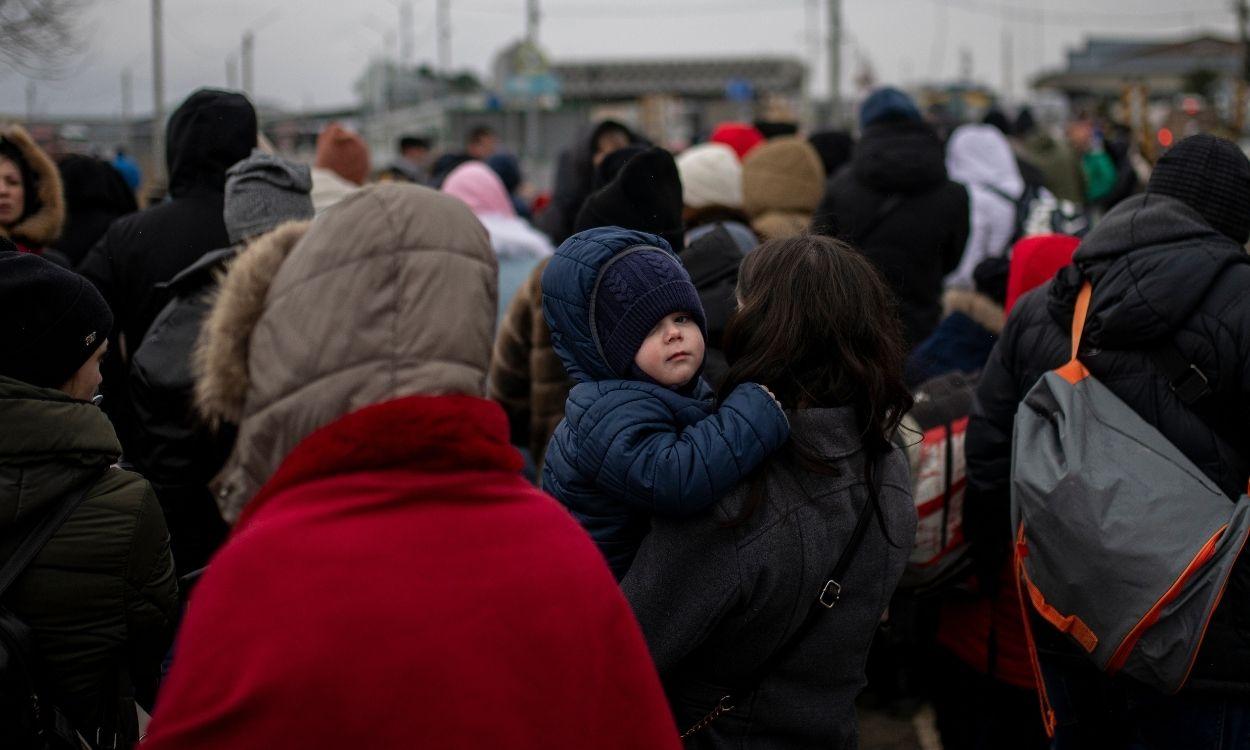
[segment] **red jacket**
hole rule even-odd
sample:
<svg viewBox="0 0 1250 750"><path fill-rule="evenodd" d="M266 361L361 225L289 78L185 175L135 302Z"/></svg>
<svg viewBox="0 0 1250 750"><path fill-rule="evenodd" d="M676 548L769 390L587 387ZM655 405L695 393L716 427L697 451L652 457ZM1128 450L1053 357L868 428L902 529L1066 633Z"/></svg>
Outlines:
<svg viewBox="0 0 1250 750"><path fill-rule="evenodd" d="M521 457L509 446L507 417L495 403L467 396L417 397L367 407L317 431L299 444L248 507L195 592L179 639L174 665L156 710L145 750L231 748L679 748L674 722L635 619L595 546L562 507L521 479Z"/></svg>

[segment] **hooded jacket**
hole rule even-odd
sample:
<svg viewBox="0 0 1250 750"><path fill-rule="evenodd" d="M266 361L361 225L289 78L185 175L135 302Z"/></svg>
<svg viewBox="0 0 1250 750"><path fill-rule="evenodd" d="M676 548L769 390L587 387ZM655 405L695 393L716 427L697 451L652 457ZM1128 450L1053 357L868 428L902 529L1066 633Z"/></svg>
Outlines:
<svg viewBox="0 0 1250 750"><path fill-rule="evenodd" d="M1093 292L1082 342L1082 361L1093 375L1167 438L1234 501L1244 492L1250 473L1250 435L1244 430L1250 402L1250 318L1250 259L1237 243L1212 229L1192 208L1172 198L1147 193L1122 202L1083 240L1070 265L1048 284L1020 298L981 377L967 436L969 494L964 527L974 543L1005 550L1007 543L1011 440L1016 407L1043 373L1064 364L1070 356L1070 326L1075 299L1085 278L1092 282ZM1250 691L1250 566L1239 560L1202 644L1189 685ZM1207 378L1212 394L1192 410L1178 398L1146 350L1168 341Z"/></svg>
<svg viewBox="0 0 1250 750"><path fill-rule="evenodd" d="M594 300L605 265L613 258L637 246L669 250L666 242L654 235L611 227L579 233L564 243L543 274L544 314L551 331L553 348L577 384L569 394L564 421L558 426L547 451L542 487L566 505L599 546L619 579L628 569L638 545L648 531L651 515L688 517L712 505L786 440L790 427L777 403L758 385L742 384L717 408L705 384L696 381L691 396L647 382L623 379L606 364L593 320Z"/></svg>
<svg viewBox="0 0 1250 750"><path fill-rule="evenodd" d="M10 125L0 129L0 139L12 145L24 161L23 176L34 180L35 185L24 184L25 212L13 226L0 226L0 235L10 239L17 245L19 250L41 254L60 237L65 220L65 209L62 185L60 175L55 165L24 128L18 125Z"/></svg>
<svg viewBox="0 0 1250 750"><path fill-rule="evenodd" d="M0 376L0 559L7 560L36 522L54 510L56 505L91 483L86 497L17 580L3 602L32 629L37 660L34 671L48 699L61 708L79 729L94 727L104 697L116 697L116 668L127 669L140 701L150 706L163 660L173 635L178 609L177 586L164 519L152 488L138 475L110 467L121 451L110 422L97 407L58 392Z"/></svg>
<svg viewBox="0 0 1250 750"><path fill-rule="evenodd" d="M60 239L53 243L53 248L64 254L71 264L77 265L116 219L138 210L135 196L120 172L110 163L90 156L70 155L60 160L57 165L63 183L67 215Z"/></svg>
<svg viewBox="0 0 1250 750"><path fill-rule="evenodd" d="M687 520L657 518L622 586L640 621L681 731L691 727L794 636L849 541L868 496L863 473L865 457L853 408L791 411L793 437L835 470L808 472L779 452L761 470L763 502L744 522L739 520L751 500L751 482L720 499L709 514ZM756 694L740 697L735 709L689 740L687 748L753 748L779 750L858 747L855 699L864 686L868 649L910 554L916 526L905 455L895 449L877 465L882 481L878 504L880 515L870 523L841 581L841 596L765 678Z"/></svg>
<svg viewBox="0 0 1250 750"><path fill-rule="evenodd" d="M723 336L729 320L737 306L736 295L738 271L744 256L739 244L724 224L716 224L692 242L681 254L681 260L691 277L703 306L707 329L704 377L716 389L729 369L723 350Z"/></svg>
<svg viewBox="0 0 1250 750"><path fill-rule="evenodd" d="M201 354L200 408L212 416L239 420L239 431L226 499L231 509L250 499L233 534L197 586L145 748L168 748L517 747L678 748L676 733L635 622L593 546L563 509L524 481L501 408L481 397L489 359L496 290L494 256L485 232L463 203L427 188L395 183L367 187L331 207L311 225L289 225L247 248L230 269L206 326Z"/></svg>
<svg viewBox="0 0 1250 750"><path fill-rule="evenodd" d="M223 219L225 172L231 166L249 155L257 140L257 120L251 104L240 94L204 89L193 93L171 116L167 129L167 162L171 200L115 221L82 261L78 270L95 284L111 307L116 324L104 365L103 407L117 427L124 451L130 451L134 440L130 402L126 390L126 364L123 357L137 350L152 321L167 302L167 295L157 288L210 251L230 245Z"/></svg>
<svg viewBox="0 0 1250 750"><path fill-rule="evenodd" d="M742 175L743 208L751 220L753 229L765 240L794 236L808 230L813 214L821 200L825 178L823 165L815 149L803 139L791 136L774 139L752 150L744 157Z"/></svg>
<svg viewBox="0 0 1250 750"><path fill-rule="evenodd" d="M915 346L932 333L941 318L943 278L957 267L968 239L969 223L968 195L964 188L948 178L941 142L929 124L911 121L890 121L867 126L848 166L837 172L826 185L824 197L812 221L812 231L845 240L862 251L873 263L896 296L908 343Z"/></svg>
<svg viewBox="0 0 1250 750"><path fill-rule="evenodd" d="M1015 202L1022 197L1025 186L1009 142L1000 130L991 125L965 125L956 129L947 145L946 166L950 179L966 186L970 199L970 229L962 257L956 270L946 278L946 285L972 289L972 274L981 261L991 257L1001 257L1007 253L1014 238L1017 213Z"/></svg>

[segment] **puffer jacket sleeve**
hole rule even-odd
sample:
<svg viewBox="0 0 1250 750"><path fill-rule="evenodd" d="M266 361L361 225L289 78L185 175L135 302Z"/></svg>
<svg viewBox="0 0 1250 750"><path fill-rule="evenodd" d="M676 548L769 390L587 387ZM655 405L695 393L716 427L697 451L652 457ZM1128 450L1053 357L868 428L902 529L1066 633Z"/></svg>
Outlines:
<svg viewBox="0 0 1250 750"><path fill-rule="evenodd" d="M145 480L143 498L133 536L125 574L125 598L127 633L126 648L132 678L139 701L150 707L162 663L173 637L179 607L177 582L166 525L158 500L150 486Z"/></svg>
<svg viewBox="0 0 1250 750"><path fill-rule="evenodd" d="M533 306L541 303L541 265L539 268L518 291L509 304L495 341L488 379L489 397L501 404L508 417L511 433L511 442L515 445L528 446L532 413L532 390L533 374L530 370Z"/></svg>
<svg viewBox="0 0 1250 750"><path fill-rule="evenodd" d="M737 387L714 414L680 430L674 428L674 416L669 407L658 398L642 390L621 388L608 392L582 419L578 430L582 445L576 454L583 474L594 477L598 487L640 509L660 516L682 517L701 512L735 487L752 470L785 442L789 435L789 422L779 406L760 386L748 383Z"/></svg>

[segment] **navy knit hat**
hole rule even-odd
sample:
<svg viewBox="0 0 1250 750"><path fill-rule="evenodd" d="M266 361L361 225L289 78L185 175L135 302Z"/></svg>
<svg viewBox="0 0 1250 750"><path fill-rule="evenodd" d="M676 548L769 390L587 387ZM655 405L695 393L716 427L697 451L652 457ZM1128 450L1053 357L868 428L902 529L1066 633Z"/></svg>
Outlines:
<svg viewBox="0 0 1250 750"><path fill-rule="evenodd" d="M36 255L0 250L0 318L6 322L0 328L0 374L37 386L57 388L65 384L105 341L112 327L113 317L104 299L92 284L81 276Z"/></svg>
<svg viewBox="0 0 1250 750"><path fill-rule="evenodd" d="M913 121L918 122L923 119L913 100L903 92L893 87L884 87L876 90L863 102L860 111L860 127L865 128L876 123L898 121Z"/></svg>
<svg viewBox="0 0 1250 750"><path fill-rule="evenodd" d="M1147 186L1147 193L1167 195L1179 200L1197 211L1211 227L1244 246L1250 237L1250 163L1237 145L1230 141L1208 134L1199 134L1184 139L1160 158L1152 173Z"/></svg>
<svg viewBox="0 0 1250 750"><path fill-rule="evenodd" d="M693 315L706 341L706 320L698 294L687 272L675 256L660 247L632 247L612 258L601 269L593 306L593 322L607 365L621 377L638 377L642 375L634 363L637 352L652 329L666 316L680 311Z"/></svg>

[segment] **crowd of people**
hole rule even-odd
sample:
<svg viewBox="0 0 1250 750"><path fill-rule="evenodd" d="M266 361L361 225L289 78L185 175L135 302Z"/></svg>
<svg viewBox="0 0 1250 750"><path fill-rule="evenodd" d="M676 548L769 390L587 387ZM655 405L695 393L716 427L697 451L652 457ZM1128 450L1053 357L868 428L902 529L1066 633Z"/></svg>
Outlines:
<svg viewBox="0 0 1250 750"><path fill-rule="evenodd" d="M1208 542L1106 662L1093 658L1106 623L1069 605L1041 575L1047 519L1059 527L1076 477L1111 499L1153 467L1152 444L1234 508L1250 481L1250 440L1237 430L1250 409L1250 274L1250 162L1234 142L1194 134L1148 164L1124 134L1087 120L1039 124L1027 109L953 127L933 121L901 90L885 87L859 104L855 132L800 133L792 123L722 123L676 155L619 121L603 121L560 154L551 195L534 200L518 162L489 127L472 128L462 150L437 155L429 138L406 135L379 169L360 135L336 124L321 132L311 166L272 153L246 96L208 89L191 94L168 119L168 196L138 211L138 167L126 157L50 156L17 124L0 130L0 666L0 729L7 747L209 747L857 748L860 692L910 692L933 704L943 748L1250 748L1250 577L1233 521ZM1062 460L1091 428L1038 389L1096 383L1156 430L1127 458L1105 446L1095 467ZM1054 511L1041 520L1020 507L1021 482L1055 463L1067 478L1043 493ZM1038 413L1062 435L1035 456L1012 450L1023 413ZM1181 658L1184 674L1171 692L1150 679L1150 665ZM1098 532L1124 546L1147 537L1116 519ZM1222 578L1184 585L1215 558L1236 560ZM1170 634L1156 652L1136 645L1151 627ZM1129 575L1085 596L1114 600Z"/></svg>

